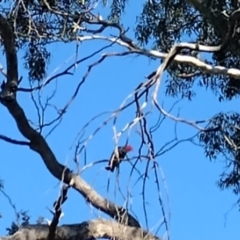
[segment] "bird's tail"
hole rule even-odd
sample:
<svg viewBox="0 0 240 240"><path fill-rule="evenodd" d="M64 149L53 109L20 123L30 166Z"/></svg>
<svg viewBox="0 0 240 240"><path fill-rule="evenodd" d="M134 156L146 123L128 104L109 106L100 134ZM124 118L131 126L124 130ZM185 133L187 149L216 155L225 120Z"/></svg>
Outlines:
<svg viewBox="0 0 240 240"><path fill-rule="evenodd" d="M114 171L114 167L110 166L106 166L105 169L112 172Z"/></svg>

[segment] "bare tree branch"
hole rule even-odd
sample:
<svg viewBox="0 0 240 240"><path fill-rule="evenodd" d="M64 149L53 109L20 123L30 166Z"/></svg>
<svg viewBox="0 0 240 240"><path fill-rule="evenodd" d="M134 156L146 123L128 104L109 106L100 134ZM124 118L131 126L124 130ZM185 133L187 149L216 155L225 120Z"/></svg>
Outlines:
<svg viewBox="0 0 240 240"><path fill-rule="evenodd" d="M20 145L24 146L25 144L25 146L29 146L30 143L26 141L22 141L13 139L1 134L0 135L0 139L6 141L6 142L18 145Z"/></svg>
<svg viewBox="0 0 240 240"><path fill-rule="evenodd" d="M173 60L179 63L183 63L188 64L195 67L199 69L203 72L207 74L227 75L236 79L240 79L240 70L235 68L227 68L223 66L214 66L207 63L195 57L178 54L177 54ZM139 49L135 49L128 44L129 43L124 42L116 37L110 37L98 35L94 35L90 36L78 37L79 42L80 41L84 41L98 39L114 42L123 47L130 49L130 51L123 55L136 54L138 54L143 55L147 57L153 57L162 59L163 58L167 58L169 54L167 53L163 53L156 50ZM219 46L209 46L201 45L190 43L180 43L182 44L178 44L183 48L187 48L189 49L196 50L204 52L215 52L219 50ZM111 55L113 54L109 55L108 56L108 57L117 56L117 54Z"/></svg>
<svg viewBox="0 0 240 240"><path fill-rule="evenodd" d="M14 119L21 134L30 141L30 148L41 156L47 168L54 177L72 187L76 190L88 201L95 207L122 223L132 226L140 227L138 221L123 208L107 200L100 195L81 178L77 175L72 173L70 170L59 163L43 136L31 127L24 112L24 111L18 103L16 97L16 92L18 81L17 57L12 29L5 19L0 14L0 32L3 39L5 49L7 58L7 75L8 73L7 83L3 87L0 97L1 102L5 105L11 115Z"/></svg>
<svg viewBox="0 0 240 240"><path fill-rule="evenodd" d="M140 228L134 227L125 226L121 224L111 221L100 219L96 219L98 220L94 220L87 222L83 222L79 224L65 225L60 226L56 230L56 234L55 239L68 240L85 240L101 238L128 240L161 240L160 238L149 233ZM49 229L48 225L29 225L22 228L12 236L4 236L0 238L2 240L25 240L32 239L30 240L47 239Z"/></svg>
<svg viewBox="0 0 240 240"><path fill-rule="evenodd" d="M61 193L58 199L54 204L54 208L55 212L53 218L49 227L49 233L47 239L50 240L54 240L56 236L56 232L57 226L61 217L62 213L62 211L61 207L63 204L67 199L67 195L68 189L69 187L64 185L61 190Z"/></svg>
<svg viewBox="0 0 240 240"><path fill-rule="evenodd" d="M13 210L15 214L17 224L19 225L19 217L20 219L19 211L18 211L16 206L13 202L11 198L3 189L3 188L0 187L0 191L5 197L8 201Z"/></svg>

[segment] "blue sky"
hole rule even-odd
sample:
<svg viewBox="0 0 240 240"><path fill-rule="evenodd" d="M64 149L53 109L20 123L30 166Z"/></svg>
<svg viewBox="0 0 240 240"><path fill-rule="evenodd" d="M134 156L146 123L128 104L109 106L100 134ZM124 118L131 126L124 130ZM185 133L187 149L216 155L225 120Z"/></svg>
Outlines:
<svg viewBox="0 0 240 240"><path fill-rule="evenodd" d="M164 176L159 173L161 188L161 192L167 216L171 216L169 223L171 240L208 240L215 239L222 240L228 238L232 240L239 239L238 232L240 216L236 204L237 198L229 191L220 191L215 184L224 167L224 158L211 162L205 158L203 150L186 141L157 159ZM122 102L147 75L158 67L159 60L151 61L145 57L130 56L124 57L112 57L93 68L85 83L81 88L77 97L68 110L61 124L47 139L50 146L61 163L68 165L72 169L76 169L73 160L74 151L71 147L74 139L85 124L94 116L104 111L111 111L117 109ZM33 223L40 216L52 219L47 207L51 208L59 193L58 181L50 175L39 156L26 147L16 146L0 141L0 148L2 152L2 165L0 169L0 178L4 180L5 190L16 205L17 210L28 210ZM232 111L237 109L237 101L219 103L212 93L203 89L197 89L197 96L190 102L183 100L176 105L172 113L191 120L207 119L220 111ZM106 173L104 169L105 163L101 163L84 171L82 177L90 183L100 193L119 204L124 204L124 200L116 189L115 174ZM69 190L68 200L63 208L65 214L60 224L75 223L106 216L87 204L83 198L73 190ZM100 54L77 66L74 76L65 76L57 80L57 93L51 103L61 108L67 102L74 92L75 88L86 72L89 65L100 58ZM119 180L122 191L125 195L130 187L132 195L131 201L133 213L137 216L142 226L146 229L146 223L144 218L142 196L142 181L133 186L139 176L135 172L128 186L129 178L130 164L124 162L121 167ZM114 146L113 137L112 123L108 123L87 145L87 159L88 163L108 158ZM49 76L65 68L75 60L76 43L70 44L56 44L50 47L52 57L48 72ZM155 232L162 217L153 170L151 171L146 186L148 221L150 229ZM155 148L159 149L168 141L174 138L174 130L175 124L171 119L166 119L154 135ZM0 126L0 133L19 140L24 140L17 130L15 123L4 107L0 107L0 114L3 120ZM15 217L13 210L4 196L0 193L0 211L3 216L0 220L0 235L6 234L6 229ZM25 93L19 93L18 98L19 103L23 106L28 117L32 121L37 122L37 114L30 97ZM95 40L84 43L79 49L78 58L84 57L109 43ZM129 4L128 10L124 15L125 27L134 27L135 16L140 10L141 4L137 5ZM116 125L118 130L122 129L126 124L134 118L135 110L132 106L120 115ZM178 139L189 138L195 134L196 130L189 126L182 124L177 124ZM164 107L167 111L179 98L174 99L164 96L165 85L162 84L158 99L160 103L164 103ZM129 141L135 150L128 156L136 156L140 142L138 134L133 128ZM86 130L85 137L92 133L110 115L103 115L91 124ZM19 53L19 73L24 79L22 86L27 86L27 74L22 61L22 53ZM159 115L155 108L149 116L149 127L155 124ZM42 100L55 89L56 85L52 83L43 91ZM56 114L50 107L47 113L46 120L52 119ZM121 47L116 46L103 52L124 51ZM138 164L140 171L144 171L147 162L143 161ZM84 155L79 157L80 167L84 166ZM120 144L125 144L126 134L120 140ZM109 192L106 191L109 178L111 183ZM165 231L163 226L158 234L163 235ZM128 36L133 36L133 32L129 32ZM148 110L152 109L149 104ZM51 129L46 129L46 133Z"/></svg>

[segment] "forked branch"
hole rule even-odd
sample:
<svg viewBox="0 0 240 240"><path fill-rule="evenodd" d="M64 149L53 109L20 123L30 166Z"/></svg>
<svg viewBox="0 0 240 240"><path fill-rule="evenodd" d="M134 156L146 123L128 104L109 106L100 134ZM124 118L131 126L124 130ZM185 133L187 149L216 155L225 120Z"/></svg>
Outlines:
<svg viewBox="0 0 240 240"><path fill-rule="evenodd" d="M72 187L76 190L88 201L95 207L120 222L130 226L140 227L140 225L136 219L132 216L123 208L107 200L97 193L90 185L77 175L73 174L70 170L57 161L56 157L47 143L43 136L30 126L24 111L17 101L16 96L16 92L18 81L17 55L16 53L14 37L12 30L6 19L5 19L0 14L0 31L3 41L6 54L7 64L7 81L2 88L0 95L0 101L7 108L17 125L18 129L25 138L29 140L30 148L39 154L43 160L47 168L54 177Z"/></svg>

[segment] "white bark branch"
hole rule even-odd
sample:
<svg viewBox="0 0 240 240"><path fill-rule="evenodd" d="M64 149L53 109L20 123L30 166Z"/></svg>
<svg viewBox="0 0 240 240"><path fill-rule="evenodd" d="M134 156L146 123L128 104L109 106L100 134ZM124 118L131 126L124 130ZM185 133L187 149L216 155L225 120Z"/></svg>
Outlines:
<svg viewBox="0 0 240 240"><path fill-rule="evenodd" d="M178 54L174 59L175 62L188 64L197 68L201 70L203 73L210 74L226 75L232 77L236 79L240 79L240 70L235 68L228 68L221 66L213 66L195 57ZM124 42L118 38L113 37L109 37L98 35L93 35L91 36L78 37L79 41L84 41L98 39L117 43L120 46L128 48L132 54L138 54L143 55L149 57L153 57L161 59L165 59L168 55L167 53L162 53L158 51L155 50L139 49L140 50L134 49L125 42ZM194 45L192 44L186 43L182 43L182 44L189 45ZM208 47L209 46L205 46L205 52Z"/></svg>

